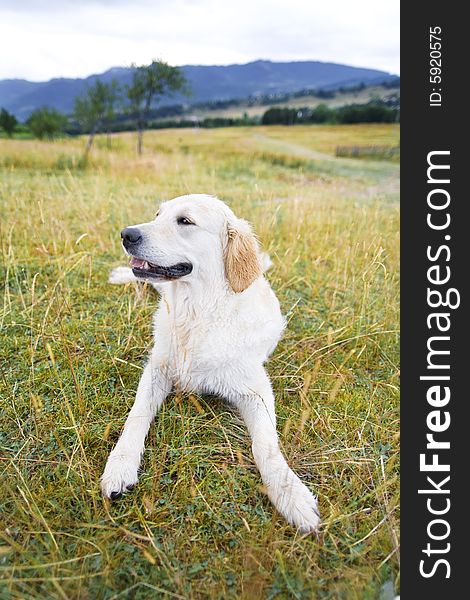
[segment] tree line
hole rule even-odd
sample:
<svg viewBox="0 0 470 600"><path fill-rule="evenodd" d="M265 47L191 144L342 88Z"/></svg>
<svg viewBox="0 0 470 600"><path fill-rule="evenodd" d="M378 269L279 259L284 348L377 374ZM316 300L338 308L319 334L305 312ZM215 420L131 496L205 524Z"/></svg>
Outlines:
<svg viewBox="0 0 470 600"><path fill-rule="evenodd" d="M75 99L72 120L78 124L79 132L88 134L84 157L87 157L92 147L96 133L107 133L108 147L111 143L110 134L113 130L113 123L118 115L124 113L134 122L137 133L137 152L142 155L143 147L143 135L148 126L149 116L152 107L163 96L178 92L189 95L189 86L181 70L161 60L153 60L149 65L134 66L131 83L122 87L115 79L108 83L98 79ZM34 110L27 120L26 125L33 135L39 139L53 139L63 132L69 121L67 116L52 108L45 107ZM0 126L6 133L11 138L18 125L17 119L3 108L0 112Z"/></svg>
<svg viewBox="0 0 470 600"><path fill-rule="evenodd" d="M377 99L364 104L352 104L334 108L330 107L325 104L320 104L314 108L280 108L274 107L269 109L264 113L261 121L263 125L277 124L288 125L317 123L315 124L326 123L350 124L359 123L391 123L399 120L399 108L395 106L388 106L386 102Z"/></svg>
<svg viewBox="0 0 470 600"><path fill-rule="evenodd" d="M243 98L219 99L209 100L192 103L191 109L197 109L203 111L221 110L234 107L243 106L249 107L260 106L271 106L279 104L288 103L293 100L302 97L313 97L322 100L327 100L336 98L342 94L351 94L360 92L368 87L367 83L361 82L362 83L344 85L333 89L317 88L304 88L296 91L282 92L273 92L262 94L251 95ZM182 104L177 104L173 105L167 105L153 111L153 117L170 117L179 116L189 109ZM400 88L400 77L391 76L379 82L374 83L374 85L390 89Z"/></svg>

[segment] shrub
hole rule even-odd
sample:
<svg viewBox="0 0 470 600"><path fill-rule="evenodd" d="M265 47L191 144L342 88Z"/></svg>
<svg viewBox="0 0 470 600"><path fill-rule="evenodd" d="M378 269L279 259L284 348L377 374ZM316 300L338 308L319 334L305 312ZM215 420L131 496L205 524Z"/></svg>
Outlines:
<svg viewBox="0 0 470 600"><path fill-rule="evenodd" d="M67 121L67 117L56 110L45 107L36 110L31 114L27 121L27 124L34 136L41 140L45 138L52 139L61 133L62 133Z"/></svg>

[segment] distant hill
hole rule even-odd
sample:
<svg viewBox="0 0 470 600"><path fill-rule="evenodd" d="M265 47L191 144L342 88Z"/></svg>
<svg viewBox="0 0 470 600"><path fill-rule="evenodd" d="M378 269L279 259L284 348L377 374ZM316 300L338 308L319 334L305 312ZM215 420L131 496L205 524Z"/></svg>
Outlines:
<svg viewBox="0 0 470 600"><path fill-rule="evenodd" d="M221 66L204 66L190 65L181 67L191 86L192 94L190 98L183 98L178 95L162 99L161 105L184 101L189 104L213 100L225 100L273 93L292 92L304 89L316 89L333 90L340 87L351 86L363 83L369 85L383 82L393 77L389 73L383 71L315 61L287 62L275 62L260 60L248 64ZM44 106L52 107L69 114L73 108L74 98L97 79L108 81L116 79L122 84L130 83L132 76L132 68L115 67L101 74L92 75L83 79L58 78L45 82L34 82L18 79L0 80L0 105L16 115L21 120L25 120L34 109Z"/></svg>

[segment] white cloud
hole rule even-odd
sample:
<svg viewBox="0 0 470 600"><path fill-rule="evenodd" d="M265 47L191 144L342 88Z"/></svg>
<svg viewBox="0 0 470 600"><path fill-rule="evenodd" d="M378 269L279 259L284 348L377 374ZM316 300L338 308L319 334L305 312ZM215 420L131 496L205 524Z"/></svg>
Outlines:
<svg viewBox="0 0 470 600"><path fill-rule="evenodd" d="M0 78L20 77L38 81L60 76L79 77L101 72L112 66L125 66L132 62L145 63L157 56L174 64L217 64L242 63L261 58L275 60L320 60L381 69L399 73L399 1L379 2L375 0L316 0L238 0L234 2L215 0L136 0L131 3L124 0L83 0L77 3L70 0L33 1L0 0Z"/></svg>

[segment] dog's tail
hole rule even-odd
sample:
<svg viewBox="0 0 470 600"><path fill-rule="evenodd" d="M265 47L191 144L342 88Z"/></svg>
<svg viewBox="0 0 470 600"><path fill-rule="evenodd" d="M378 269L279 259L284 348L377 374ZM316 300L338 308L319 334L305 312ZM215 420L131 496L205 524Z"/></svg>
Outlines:
<svg viewBox="0 0 470 600"><path fill-rule="evenodd" d="M265 252L261 252L260 255L260 260L262 271L265 272L271 267L273 263L272 262L269 255Z"/></svg>
<svg viewBox="0 0 470 600"><path fill-rule="evenodd" d="M126 266L121 266L111 270L108 280L108 282L114 285L122 285L139 281L134 275L131 268Z"/></svg>
<svg viewBox="0 0 470 600"><path fill-rule="evenodd" d="M131 283L145 283L134 276L131 268L126 266L121 266L111 270L108 280L108 282L114 285L123 285ZM157 283L151 280L147 282L155 289L160 292L161 286Z"/></svg>

